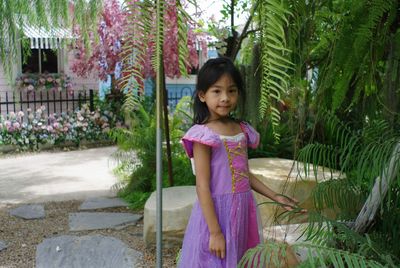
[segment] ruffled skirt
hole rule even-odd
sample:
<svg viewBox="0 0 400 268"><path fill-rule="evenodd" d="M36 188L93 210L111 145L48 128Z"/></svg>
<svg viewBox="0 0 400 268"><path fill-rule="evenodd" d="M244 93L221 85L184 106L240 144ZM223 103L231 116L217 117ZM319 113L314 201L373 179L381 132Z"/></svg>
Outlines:
<svg viewBox="0 0 400 268"><path fill-rule="evenodd" d="M180 260L178 264L178 268L231 268L236 267L241 258L246 251L260 243L260 236L256 204L252 191L247 191L240 193L226 194L214 196L213 198L215 209L221 229L224 235L226 243L226 257L222 260L209 252L209 230L198 201L194 205L186 230Z"/></svg>

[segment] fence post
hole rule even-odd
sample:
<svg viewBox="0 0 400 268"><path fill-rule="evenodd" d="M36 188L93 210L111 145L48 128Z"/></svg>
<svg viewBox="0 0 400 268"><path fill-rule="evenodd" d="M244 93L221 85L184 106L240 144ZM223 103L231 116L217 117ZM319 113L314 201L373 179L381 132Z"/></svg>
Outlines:
<svg viewBox="0 0 400 268"><path fill-rule="evenodd" d="M93 89L90 89L89 92L89 105L90 111L94 111L94 94Z"/></svg>

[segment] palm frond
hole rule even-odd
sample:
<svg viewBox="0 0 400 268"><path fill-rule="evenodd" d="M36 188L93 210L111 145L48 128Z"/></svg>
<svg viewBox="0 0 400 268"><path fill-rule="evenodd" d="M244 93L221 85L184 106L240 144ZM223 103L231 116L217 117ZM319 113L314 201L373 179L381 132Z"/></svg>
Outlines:
<svg viewBox="0 0 400 268"><path fill-rule="evenodd" d="M118 81L120 89L125 93L125 100L123 106L124 110L128 111L132 111L137 107L140 97L144 91L144 79L143 75L146 58L146 54L148 53L148 44L150 43L152 23L154 15L153 4L151 1L145 0L147 1L126 1L124 5L128 20L126 31L123 37L123 45L121 55L124 71L122 76Z"/></svg>
<svg viewBox="0 0 400 268"><path fill-rule="evenodd" d="M299 244L294 246L294 248L301 249L306 249L308 258L297 267L331 267L338 268L367 267L375 268L382 267L387 267L373 260L368 260L365 256L340 250L335 248L323 247L318 245L306 244Z"/></svg>
<svg viewBox="0 0 400 268"><path fill-rule="evenodd" d="M177 0L176 4L177 12L178 37L178 57L180 74L184 77L188 77L187 69L189 56L188 41L188 23L191 19L190 17L187 13L182 6L181 1Z"/></svg>
<svg viewBox="0 0 400 268"><path fill-rule="evenodd" d="M158 73L161 68L163 68L162 63L163 65L163 55L164 33L164 19L165 4L166 6L165 1L157 1L156 8L157 12L156 17L156 27L155 32L156 30L155 36L156 34L155 45L155 50L153 56L151 60L153 68Z"/></svg>
<svg viewBox="0 0 400 268"><path fill-rule="evenodd" d="M286 46L285 27L288 23L286 16L290 15L288 9L284 7L281 1L272 0L265 2L261 1L259 16L261 31L261 63L262 67L261 90L261 94L259 110L262 118L268 113L273 128L276 129L280 121L280 112L274 107L274 103L281 102L281 95L286 92L288 86L288 82L290 78L287 72L293 65L288 58L288 50ZM277 131L274 131L275 138L279 141L279 135Z"/></svg>
<svg viewBox="0 0 400 268"><path fill-rule="evenodd" d="M244 255L240 261L237 267L240 268L252 267L255 268L260 268L272 266L273 267L282 267L285 262L287 248L287 244L283 243L279 243L271 241L266 242L248 250Z"/></svg>

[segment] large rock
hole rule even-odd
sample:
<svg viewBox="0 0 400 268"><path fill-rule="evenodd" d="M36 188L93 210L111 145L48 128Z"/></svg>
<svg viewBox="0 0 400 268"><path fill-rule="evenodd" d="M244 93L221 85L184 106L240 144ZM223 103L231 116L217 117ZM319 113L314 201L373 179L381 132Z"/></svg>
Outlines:
<svg viewBox="0 0 400 268"><path fill-rule="evenodd" d="M268 240L273 241L280 243L286 243L291 249L295 254L296 258L300 261L304 261L308 258L310 253L315 254L314 250L312 248L308 249L302 245L311 244L311 242L306 240L306 230L308 227L308 223L302 223L300 224L296 224L280 225L270 226L263 229L264 240ZM323 228L326 228L326 224L323 224Z"/></svg>
<svg viewBox="0 0 400 268"><path fill-rule="evenodd" d="M39 204L33 204L31 205L23 205L16 208L10 210L10 215L21 218L30 220L33 219L41 219L45 217L45 213L44 206Z"/></svg>
<svg viewBox="0 0 400 268"><path fill-rule="evenodd" d="M162 220L163 240L165 246L181 245L185 230L192 208L193 204L197 198L196 190L195 186L178 186L174 187L164 188L162 193L163 195L163 216ZM153 192L145 204L144 213L144 227L143 232L144 240L147 246L155 243L156 237L156 192Z"/></svg>
<svg viewBox="0 0 400 268"><path fill-rule="evenodd" d="M65 235L47 239L37 246L36 255L36 268L67 268L71 267L78 268L96 268L100 267L107 268L130 268L139 267L142 257L142 253L132 249L118 239L99 235L91 236L81 236L83 237Z"/></svg>
<svg viewBox="0 0 400 268"><path fill-rule="evenodd" d="M295 198L300 202L299 205L304 208L312 210L314 208L311 194L317 183L332 178L339 178L339 172L332 172L326 168L318 167L317 178L314 174L314 170L310 164L309 176L305 175L303 164L292 160L276 158L256 158L249 160L249 169L254 175L266 185L276 192L284 194ZM280 215L284 210L278 206L273 204L260 204L266 202L271 202L271 200L255 192L256 202L261 205L258 206L261 216L263 226L277 225L277 219L276 215ZM301 214L290 219L285 218L281 220L278 217L278 223L301 223L307 220L306 215ZM323 214L328 217L333 217L335 212L326 208Z"/></svg>

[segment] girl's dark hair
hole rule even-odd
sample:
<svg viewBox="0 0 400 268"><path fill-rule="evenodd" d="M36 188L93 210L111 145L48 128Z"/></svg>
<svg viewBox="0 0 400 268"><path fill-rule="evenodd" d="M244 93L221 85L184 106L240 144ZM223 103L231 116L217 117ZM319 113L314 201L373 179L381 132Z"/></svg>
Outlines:
<svg viewBox="0 0 400 268"><path fill-rule="evenodd" d="M233 63L229 58L223 57L219 57L221 58L210 59L202 66L198 73L196 87L195 91L193 95L193 109L194 115L193 120L194 124L203 124L206 122L210 115L208 108L206 103L200 101L199 95L200 91L206 93L208 89L220 79L224 74L228 74L232 79L236 85L238 89L238 93L240 97L240 100L243 104L245 97L245 92L243 86L243 81L240 73Z"/></svg>

